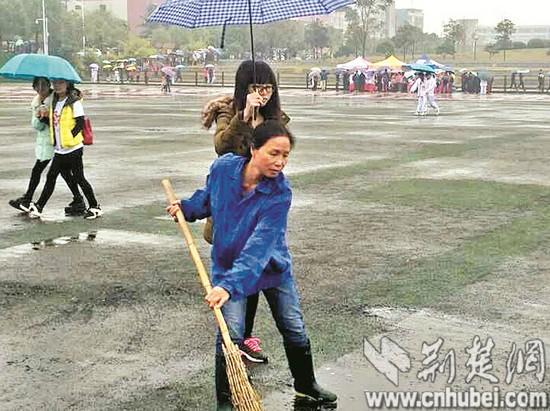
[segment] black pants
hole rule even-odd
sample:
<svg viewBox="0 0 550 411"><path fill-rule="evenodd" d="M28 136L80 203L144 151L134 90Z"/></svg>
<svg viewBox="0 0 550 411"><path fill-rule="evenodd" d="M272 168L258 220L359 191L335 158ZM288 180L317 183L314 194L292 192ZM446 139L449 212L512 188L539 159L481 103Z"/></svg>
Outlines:
<svg viewBox="0 0 550 411"><path fill-rule="evenodd" d="M251 337L253 329L255 317L259 300L259 293L255 294L247 297L246 311L245 320L245 328L244 337L245 339Z"/></svg>
<svg viewBox="0 0 550 411"><path fill-rule="evenodd" d="M51 160L37 160L31 172L31 177L28 186L27 190L23 197L29 201L31 201L38 186L40 182L41 176L43 172ZM81 200L82 197L79 190L77 185L71 173L65 170L61 170L61 174L73 195L73 200Z"/></svg>
<svg viewBox="0 0 550 411"><path fill-rule="evenodd" d="M47 180L41 195L36 204L40 209L44 208L47 202L53 193L58 175L70 173L73 178L75 183L80 186L88 202L89 208L95 208L98 204L92 187L85 177L84 174L82 158L83 152L83 148L82 148L67 154L61 154L55 153L53 160L47 175Z"/></svg>

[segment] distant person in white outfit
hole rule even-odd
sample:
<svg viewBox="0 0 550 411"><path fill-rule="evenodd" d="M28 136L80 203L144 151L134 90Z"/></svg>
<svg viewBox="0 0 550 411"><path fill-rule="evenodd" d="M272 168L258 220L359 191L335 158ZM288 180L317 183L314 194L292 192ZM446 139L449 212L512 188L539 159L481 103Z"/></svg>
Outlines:
<svg viewBox="0 0 550 411"><path fill-rule="evenodd" d="M426 103L426 96L427 92L426 81L423 73L417 73L417 77L411 88L411 93L417 93L418 99L417 109L416 110L415 115L426 115L427 110Z"/></svg>
<svg viewBox="0 0 550 411"><path fill-rule="evenodd" d="M430 108L436 109L436 115L439 115L440 110L435 98L435 91L437 87L437 81L435 75L428 72L426 82L426 94L427 102Z"/></svg>

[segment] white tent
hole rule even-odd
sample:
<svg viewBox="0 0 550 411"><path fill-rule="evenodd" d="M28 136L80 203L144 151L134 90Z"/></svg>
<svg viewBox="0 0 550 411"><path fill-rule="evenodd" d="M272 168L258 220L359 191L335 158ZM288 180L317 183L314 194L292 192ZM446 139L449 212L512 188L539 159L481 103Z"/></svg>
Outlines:
<svg viewBox="0 0 550 411"><path fill-rule="evenodd" d="M369 69L367 68L372 64L362 57L357 57L357 58L349 62L341 64L338 64L336 68L346 70Z"/></svg>

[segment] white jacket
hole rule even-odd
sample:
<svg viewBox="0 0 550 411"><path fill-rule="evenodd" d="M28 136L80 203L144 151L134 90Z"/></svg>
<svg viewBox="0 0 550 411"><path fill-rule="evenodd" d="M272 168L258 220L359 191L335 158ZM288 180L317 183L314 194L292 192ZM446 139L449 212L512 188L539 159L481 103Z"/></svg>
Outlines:
<svg viewBox="0 0 550 411"><path fill-rule="evenodd" d="M416 92L418 97L425 97L427 93L427 86L426 81L419 78L418 77L411 88L411 92Z"/></svg>
<svg viewBox="0 0 550 411"><path fill-rule="evenodd" d="M435 90L437 86L437 81L435 77L431 77L430 79L426 80L426 94L430 96L434 96L435 94Z"/></svg>

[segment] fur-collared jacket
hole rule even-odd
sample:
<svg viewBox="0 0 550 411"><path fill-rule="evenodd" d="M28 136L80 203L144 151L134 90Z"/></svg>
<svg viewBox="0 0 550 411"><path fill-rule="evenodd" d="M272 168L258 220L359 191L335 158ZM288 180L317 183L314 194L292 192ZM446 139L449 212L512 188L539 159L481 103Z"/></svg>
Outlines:
<svg viewBox="0 0 550 411"><path fill-rule="evenodd" d="M216 122L216 129L214 137L214 145L216 153L220 156L229 152L243 156L248 156L253 129L248 123L242 120L242 114L236 112L233 102L233 98L229 96L223 96L210 101L205 105L202 111L202 125L209 130L213 123ZM290 118L283 112L280 120L285 124L289 123Z"/></svg>

